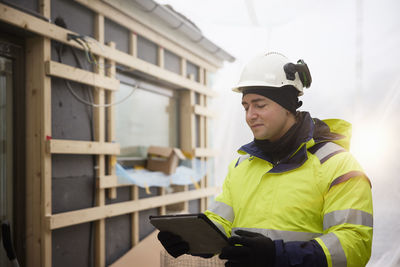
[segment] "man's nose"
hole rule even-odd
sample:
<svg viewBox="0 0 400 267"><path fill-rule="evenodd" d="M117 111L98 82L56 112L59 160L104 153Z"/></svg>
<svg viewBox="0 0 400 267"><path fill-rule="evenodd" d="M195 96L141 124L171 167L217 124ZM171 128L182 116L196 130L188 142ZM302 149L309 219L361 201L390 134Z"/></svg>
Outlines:
<svg viewBox="0 0 400 267"><path fill-rule="evenodd" d="M251 107L249 107L246 115L248 120L252 120L256 119L258 115L256 111Z"/></svg>

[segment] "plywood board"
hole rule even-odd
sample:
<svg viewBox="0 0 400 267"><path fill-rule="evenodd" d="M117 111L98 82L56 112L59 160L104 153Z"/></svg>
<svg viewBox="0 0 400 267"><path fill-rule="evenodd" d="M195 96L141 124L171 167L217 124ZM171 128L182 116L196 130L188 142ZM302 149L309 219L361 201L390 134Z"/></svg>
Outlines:
<svg viewBox="0 0 400 267"><path fill-rule="evenodd" d="M153 233L148 236L137 245L118 260L108 267L126 267L137 266L156 267L160 267L160 255L162 250L164 249L160 243L157 238L158 231L154 231Z"/></svg>

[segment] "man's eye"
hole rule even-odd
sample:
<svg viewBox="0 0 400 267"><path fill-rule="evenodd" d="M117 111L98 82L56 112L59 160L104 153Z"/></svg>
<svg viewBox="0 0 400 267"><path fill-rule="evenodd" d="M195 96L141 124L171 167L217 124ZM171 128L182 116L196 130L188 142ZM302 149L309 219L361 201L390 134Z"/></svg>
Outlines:
<svg viewBox="0 0 400 267"><path fill-rule="evenodd" d="M266 106L266 104L263 104L255 106L258 108L262 108Z"/></svg>

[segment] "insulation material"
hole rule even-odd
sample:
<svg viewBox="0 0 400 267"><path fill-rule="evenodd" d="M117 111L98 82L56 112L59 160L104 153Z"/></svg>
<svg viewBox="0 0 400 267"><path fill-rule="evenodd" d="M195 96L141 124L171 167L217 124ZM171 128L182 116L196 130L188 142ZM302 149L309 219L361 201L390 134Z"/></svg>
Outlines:
<svg viewBox="0 0 400 267"><path fill-rule="evenodd" d="M125 169L119 164L116 165L116 174L118 178L118 184L133 184L145 188L152 186L163 187L168 187L173 184L176 185L184 185L195 184L201 180L205 176L207 172L207 168L205 163L199 160L195 160L189 161L185 160L183 165L177 167L175 173L168 175L161 172L154 172L144 169L139 169L129 168ZM192 167L188 167L188 165L192 165Z"/></svg>
<svg viewBox="0 0 400 267"><path fill-rule="evenodd" d="M121 26L106 18L105 21L104 25L105 29L105 43L114 42L116 43L116 49L126 53L129 54L129 30Z"/></svg>
<svg viewBox="0 0 400 267"><path fill-rule="evenodd" d="M166 49L164 49L164 65L165 69L166 69L173 72L177 74L180 74L181 70L181 60L179 56L170 51Z"/></svg>
<svg viewBox="0 0 400 267"><path fill-rule="evenodd" d="M137 56L138 58L153 64L157 66L158 60L158 47L156 44L142 36L138 35L137 36Z"/></svg>
<svg viewBox="0 0 400 267"><path fill-rule="evenodd" d="M94 30L94 12L79 4L74 1L64 0L51 0L51 20L54 21L58 17L62 17L64 20L68 28L69 29L80 34L89 36L94 38L93 28Z"/></svg>

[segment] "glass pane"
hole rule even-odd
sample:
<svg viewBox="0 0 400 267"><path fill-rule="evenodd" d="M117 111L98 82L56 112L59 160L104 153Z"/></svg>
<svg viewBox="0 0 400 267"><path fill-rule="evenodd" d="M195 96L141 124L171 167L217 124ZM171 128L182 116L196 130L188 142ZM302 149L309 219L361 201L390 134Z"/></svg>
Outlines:
<svg viewBox="0 0 400 267"><path fill-rule="evenodd" d="M176 125L176 107L174 98L164 95L137 88L134 92L127 100L116 106L116 138L121 147L121 156L137 156L142 157L146 156L146 148L151 145L164 146L176 146L175 139L177 126ZM116 95L117 102L130 94L133 86L121 83L120 89Z"/></svg>

